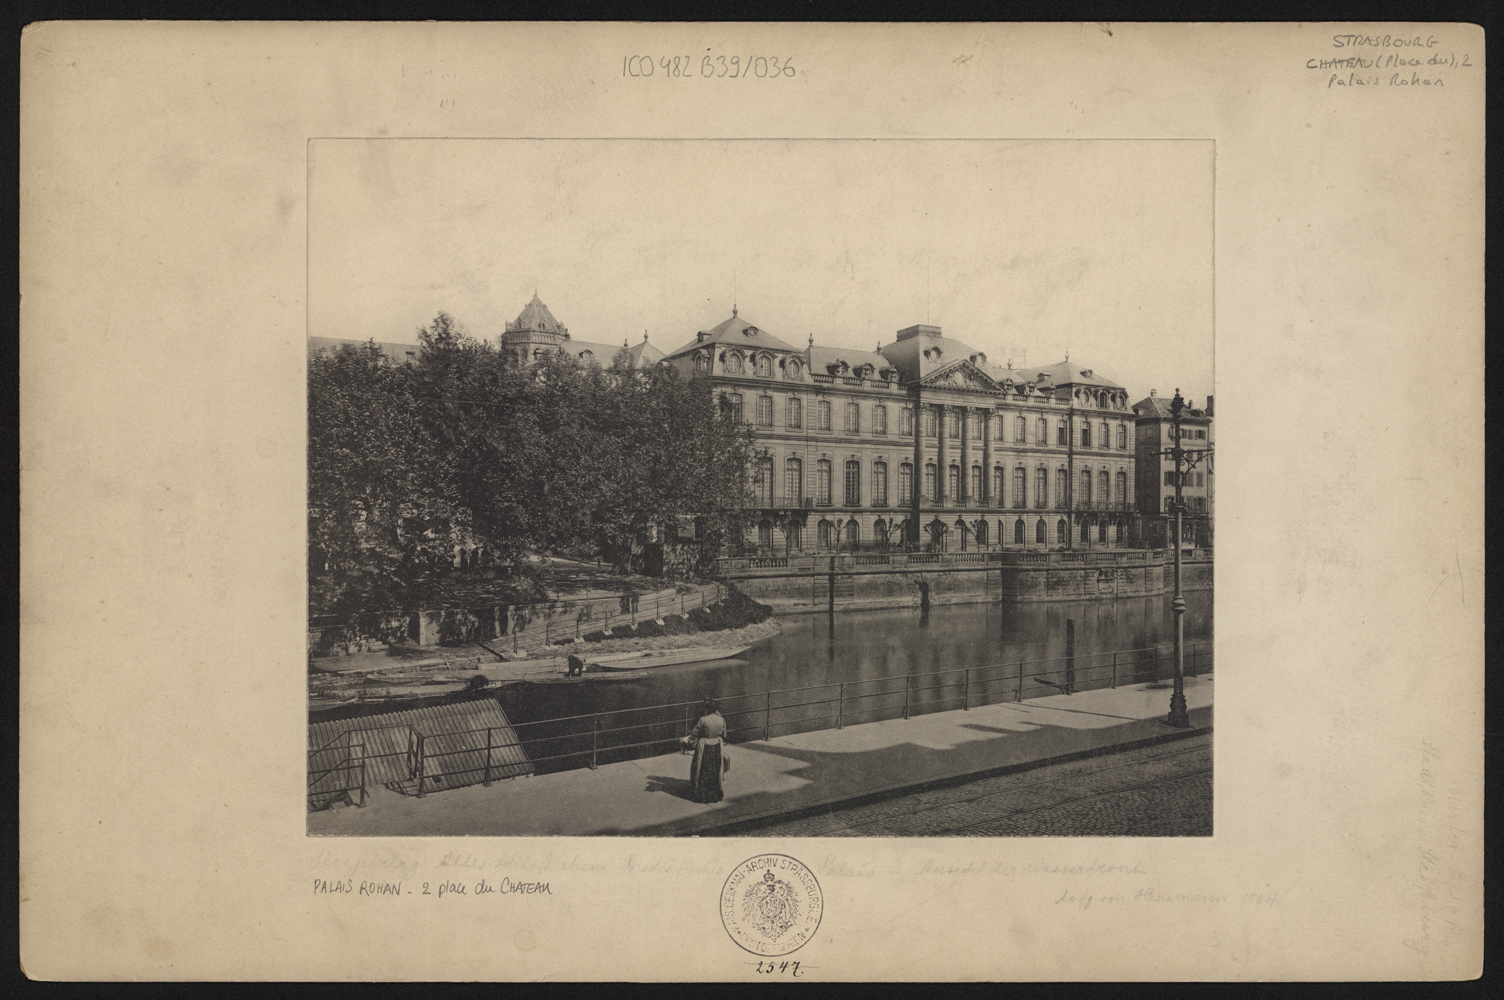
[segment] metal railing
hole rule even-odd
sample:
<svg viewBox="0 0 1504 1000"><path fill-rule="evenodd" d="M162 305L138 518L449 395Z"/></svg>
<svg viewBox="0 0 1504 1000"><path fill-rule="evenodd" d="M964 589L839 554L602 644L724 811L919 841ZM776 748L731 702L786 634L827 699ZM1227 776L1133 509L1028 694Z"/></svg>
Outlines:
<svg viewBox="0 0 1504 1000"><path fill-rule="evenodd" d="M1164 680L1173 675L1173 645L1007 662L978 666L769 690L717 698L728 727L727 741L736 743L940 712ZM537 773L575 769L659 755L673 749L689 733L703 702L696 700L513 723L517 739L498 743L494 726L425 736L411 731L406 750L366 757L364 744L351 744L336 763L313 770L314 755L329 752L330 747L310 751L310 799L358 790L364 802L368 762L384 757L405 757L403 772L416 795L457 784L491 783L503 767L517 768L516 760L499 762L495 752L515 749ZM1211 641L1186 644L1185 669L1188 677L1210 672L1214 664ZM433 741L441 737L462 737L485 733L487 743L453 750L433 750ZM484 759L453 771L442 766L447 757L484 753ZM347 776L346 788L319 782L336 772Z"/></svg>

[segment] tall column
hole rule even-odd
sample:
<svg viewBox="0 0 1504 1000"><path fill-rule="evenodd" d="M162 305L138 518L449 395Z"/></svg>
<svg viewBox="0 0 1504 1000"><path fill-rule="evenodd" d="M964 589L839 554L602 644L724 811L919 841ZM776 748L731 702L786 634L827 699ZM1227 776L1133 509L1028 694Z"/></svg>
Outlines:
<svg viewBox="0 0 1504 1000"><path fill-rule="evenodd" d="M959 499L963 505L971 495L969 484L970 429L969 425L972 413L972 407L959 407L960 430L959 453L959 474L958 483L960 494Z"/></svg>
<svg viewBox="0 0 1504 1000"><path fill-rule="evenodd" d="M935 407L937 420L936 503L939 507L945 507L946 485L948 470L946 442L947 437L947 407L943 404Z"/></svg>
<svg viewBox="0 0 1504 1000"><path fill-rule="evenodd" d="M983 461L981 492L984 507L992 507L992 486L994 458L993 442L991 433L993 413L990 408L979 409L979 417L982 423Z"/></svg>
<svg viewBox="0 0 1504 1000"><path fill-rule="evenodd" d="M923 452L922 437L923 407L916 390L912 405L913 457L913 472L911 480L911 524L909 534L909 542L917 548L920 542L920 526L922 505L923 469Z"/></svg>

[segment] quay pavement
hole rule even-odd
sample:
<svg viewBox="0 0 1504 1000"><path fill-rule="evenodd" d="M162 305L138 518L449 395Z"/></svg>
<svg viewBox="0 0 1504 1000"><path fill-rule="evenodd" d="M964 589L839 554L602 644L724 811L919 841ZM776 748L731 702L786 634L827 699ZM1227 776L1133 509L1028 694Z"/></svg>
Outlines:
<svg viewBox="0 0 1504 1000"><path fill-rule="evenodd" d="M379 787L369 790L365 808L344 806L307 815L310 836L585 835L676 836L755 835L759 827L874 801L1208 732L1212 724L1213 675L1185 678L1191 729L1176 729L1165 724L1171 692L1166 685L1138 685L1031 699L735 744L727 749L732 765L720 804L698 804L689 799L689 755L676 753L574 770L428 793L421 799Z"/></svg>

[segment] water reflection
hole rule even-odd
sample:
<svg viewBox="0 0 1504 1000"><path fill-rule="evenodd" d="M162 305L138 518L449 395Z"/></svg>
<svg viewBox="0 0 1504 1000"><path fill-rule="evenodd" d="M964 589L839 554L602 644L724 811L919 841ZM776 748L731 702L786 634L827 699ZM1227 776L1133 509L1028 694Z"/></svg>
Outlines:
<svg viewBox="0 0 1504 1000"><path fill-rule="evenodd" d="M1107 657L1093 655L1158 647L1164 654L1173 640L1169 596L1046 603L957 605L791 616L783 620L784 633L753 647L739 658L657 668L639 679L572 686L517 686L504 689L500 700L514 723L716 697L725 700L756 693L827 685L830 693L813 692L808 699L836 698L840 685L851 685L853 691L875 691L878 678L898 678L894 690L903 688L905 675L1005 665L973 676L975 697L991 701L1055 693L1045 666L1032 663L1065 656L1066 619L1074 619L1077 674L1088 687L1093 663L1106 671ZM1188 644L1212 639L1212 593L1200 591L1186 594L1185 636ZM1147 664L1142 658L1124 657L1112 666L1120 683L1150 680L1149 670L1164 678L1168 660L1162 654L1158 664ZM959 697L960 687L916 689L911 696L919 701ZM816 652L823 643L827 655Z"/></svg>

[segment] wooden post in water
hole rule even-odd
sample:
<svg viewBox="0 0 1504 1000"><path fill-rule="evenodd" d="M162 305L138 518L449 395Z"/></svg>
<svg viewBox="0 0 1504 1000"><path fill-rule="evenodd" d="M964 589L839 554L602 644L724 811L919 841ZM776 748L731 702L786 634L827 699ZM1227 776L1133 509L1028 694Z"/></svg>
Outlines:
<svg viewBox="0 0 1504 1000"><path fill-rule="evenodd" d="M838 698L837 727L838 731L843 728L844 683L843 682L838 685Z"/></svg>
<svg viewBox="0 0 1504 1000"><path fill-rule="evenodd" d="M1073 693L1075 670L1075 618L1066 618L1066 656L1065 679L1065 693L1068 695Z"/></svg>

